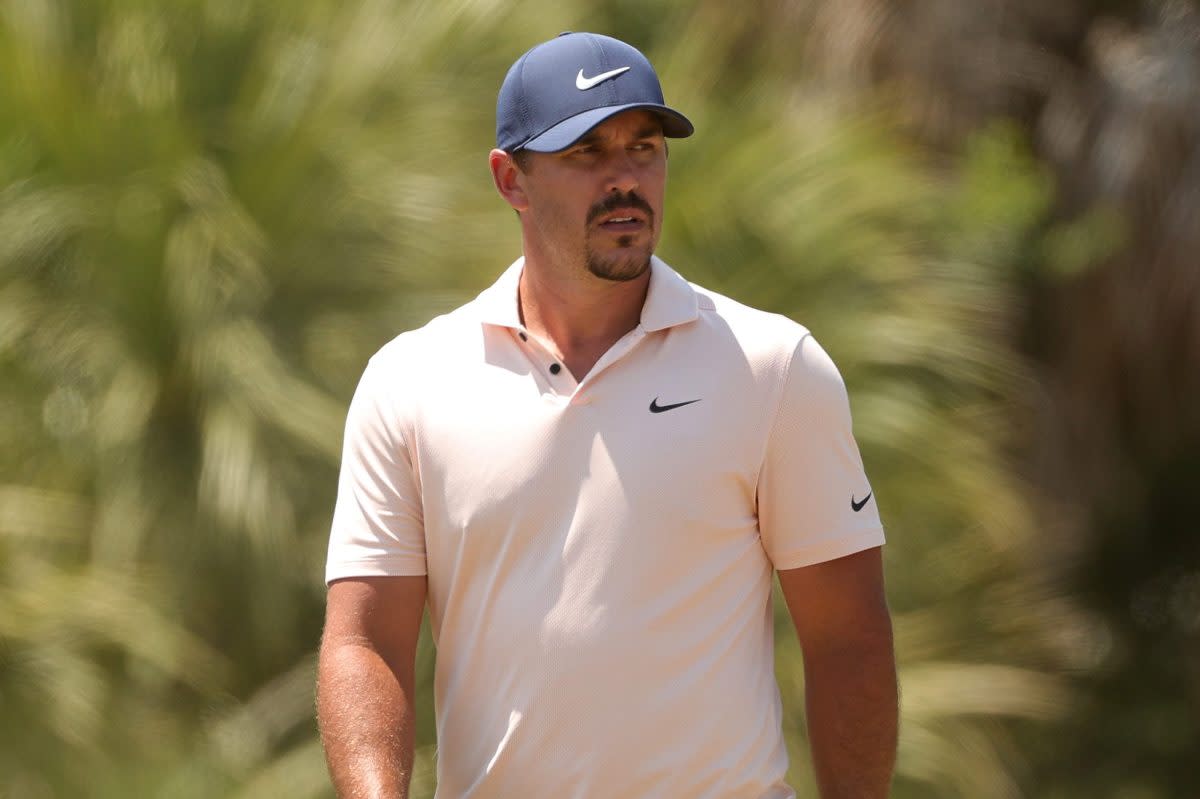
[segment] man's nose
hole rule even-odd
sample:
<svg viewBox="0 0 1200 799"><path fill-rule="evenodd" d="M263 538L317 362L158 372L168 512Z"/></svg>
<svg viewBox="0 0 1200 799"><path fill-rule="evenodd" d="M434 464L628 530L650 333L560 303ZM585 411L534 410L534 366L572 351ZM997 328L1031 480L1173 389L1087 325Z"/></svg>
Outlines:
<svg viewBox="0 0 1200 799"><path fill-rule="evenodd" d="M638 187L639 181L636 164L628 153L622 150L619 154L613 156L610 160L610 167L608 183L605 189L609 192L629 193Z"/></svg>

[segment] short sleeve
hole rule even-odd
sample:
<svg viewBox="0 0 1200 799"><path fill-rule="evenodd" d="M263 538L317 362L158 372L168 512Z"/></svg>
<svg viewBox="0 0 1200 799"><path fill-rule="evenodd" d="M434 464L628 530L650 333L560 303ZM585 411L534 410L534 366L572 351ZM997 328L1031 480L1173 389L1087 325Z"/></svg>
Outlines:
<svg viewBox="0 0 1200 799"><path fill-rule="evenodd" d="M426 573L426 563L422 504L410 452L403 435L403 422L399 409L402 405L393 394L383 366L377 357L369 363L357 388L348 412L336 503L333 516L325 578L327 583L346 577L379 576L418 576Z"/></svg>
<svg viewBox="0 0 1200 799"><path fill-rule="evenodd" d="M858 447L853 437L849 404L844 383L832 360L811 335L805 334L794 351L784 382L776 416L771 427L764 462L759 476L757 500L760 534L764 549L778 571L835 559L885 543L875 497L866 476Z"/></svg>

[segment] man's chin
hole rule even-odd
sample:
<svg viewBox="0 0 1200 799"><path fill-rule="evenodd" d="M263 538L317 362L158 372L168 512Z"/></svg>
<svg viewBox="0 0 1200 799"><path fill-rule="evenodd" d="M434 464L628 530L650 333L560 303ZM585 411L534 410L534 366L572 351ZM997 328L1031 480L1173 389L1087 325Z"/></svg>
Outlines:
<svg viewBox="0 0 1200 799"><path fill-rule="evenodd" d="M616 282L628 282L639 277L649 269L652 250L646 249L637 251L621 253L602 254L589 251L587 255L587 268L594 275L599 278Z"/></svg>

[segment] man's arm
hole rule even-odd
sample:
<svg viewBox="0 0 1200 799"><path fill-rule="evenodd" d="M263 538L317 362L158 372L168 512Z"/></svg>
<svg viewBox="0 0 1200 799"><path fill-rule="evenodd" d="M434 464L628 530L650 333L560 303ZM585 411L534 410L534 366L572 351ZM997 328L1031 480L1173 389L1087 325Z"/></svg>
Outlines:
<svg viewBox="0 0 1200 799"><path fill-rule="evenodd" d="M414 661L427 587L426 576L351 578L334 582L328 592L325 629L321 644L318 668L318 719L329 769L337 795L345 799L406 799L412 770L414 739Z"/></svg>
<svg viewBox="0 0 1200 799"><path fill-rule="evenodd" d="M883 587L882 558L878 546L855 554L806 567L778 571L782 590L803 650L808 728L817 781L822 799L884 799L888 794L896 753L898 724L898 697L891 623Z"/></svg>

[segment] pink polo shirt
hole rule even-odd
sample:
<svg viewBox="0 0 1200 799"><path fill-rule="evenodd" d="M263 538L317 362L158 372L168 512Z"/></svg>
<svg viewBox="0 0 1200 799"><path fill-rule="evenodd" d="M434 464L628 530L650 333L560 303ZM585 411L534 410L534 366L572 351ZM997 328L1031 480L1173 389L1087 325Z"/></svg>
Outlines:
<svg viewBox="0 0 1200 799"><path fill-rule="evenodd" d="M882 545L884 533L854 439L844 385L833 363L804 327L692 285L656 257L640 322L578 382L520 323L516 298L521 259L469 304L393 340L371 359L350 407L325 579L386 575L428 575L428 600L437 652L435 684L439 798L781 799L791 797L775 675L770 597L773 569L791 569Z"/></svg>

